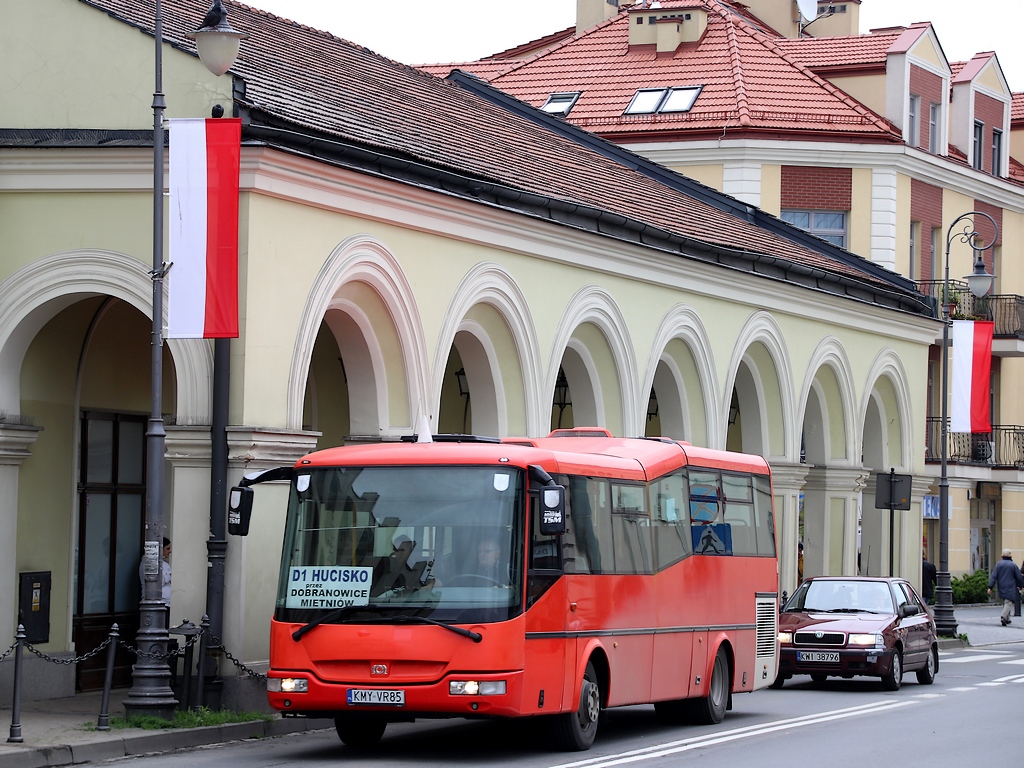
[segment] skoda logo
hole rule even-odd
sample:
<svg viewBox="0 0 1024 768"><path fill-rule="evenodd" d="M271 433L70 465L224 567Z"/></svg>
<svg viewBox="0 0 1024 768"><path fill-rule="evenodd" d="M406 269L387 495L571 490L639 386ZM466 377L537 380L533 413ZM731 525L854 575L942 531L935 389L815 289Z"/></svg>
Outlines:
<svg viewBox="0 0 1024 768"><path fill-rule="evenodd" d="M373 664L370 671L371 675L378 676L384 676L388 675L388 666L385 664Z"/></svg>
<svg viewBox="0 0 1024 768"><path fill-rule="evenodd" d="M824 634L822 631L816 631L815 634L815 638L819 640L823 638Z"/></svg>

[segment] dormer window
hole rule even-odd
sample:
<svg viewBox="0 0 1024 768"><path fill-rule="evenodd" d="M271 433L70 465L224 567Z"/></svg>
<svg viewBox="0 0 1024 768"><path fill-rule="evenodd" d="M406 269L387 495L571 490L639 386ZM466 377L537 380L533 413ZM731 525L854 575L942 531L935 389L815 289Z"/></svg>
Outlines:
<svg viewBox="0 0 1024 768"><path fill-rule="evenodd" d="M992 137L992 167L991 171L994 176L1000 176L1002 165L1001 161L1002 153L1002 131L994 129Z"/></svg>
<svg viewBox="0 0 1024 768"><path fill-rule="evenodd" d="M914 147L918 146L919 141L918 124L920 109L920 96L911 96L909 102L909 108L907 134L907 141L908 145Z"/></svg>
<svg viewBox="0 0 1024 768"><path fill-rule="evenodd" d="M973 141L972 166L976 169L983 170L983 155L984 133L984 124L979 121L974 122Z"/></svg>
<svg viewBox="0 0 1024 768"><path fill-rule="evenodd" d="M551 94L545 104L541 107L542 111L558 116L566 117L580 96L580 92L561 92Z"/></svg>
<svg viewBox="0 0 1024 768"><path fill-rule="evenodd" d="M929 152L933 154L939 154L940 147L939 140L939 114L940 106L932 102L929 106Z"/></svg>
<svg viewBox="0 0 1024 768"><path fill-rule="evenodd" d="M625 111L626 115L637 114L672 113L688 112L693 106L703 86L650 89L641 89L637 91Z"/></svg>

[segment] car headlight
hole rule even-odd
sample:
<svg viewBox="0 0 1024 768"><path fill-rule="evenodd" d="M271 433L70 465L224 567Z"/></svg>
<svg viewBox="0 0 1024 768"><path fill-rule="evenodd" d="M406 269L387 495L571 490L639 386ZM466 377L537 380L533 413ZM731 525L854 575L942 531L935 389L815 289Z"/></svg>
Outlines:
<svg viewBox="0 0 1024 768"><path fill-rule="evenodd" d="M467 680L465 681L450 681L449 686L449 691L450 695L464 695L477 696L504 695L506 692L506 681L483 681Z"/></svg>
<svg viewBox="0 0 1024 768"><path fill-rule="evenodd" d="M848 636L848 645L865 646L880 646L884 645L882 634L872 633L853 633Z"/></svg>
<svg viewBox="0 0 1024 768"><path fill-rule="evenodd" d="M308 680L304 678L267 678L267 689L269 692L290 693L303 693L308 692Z"/></svg>
<svg viewBox="0 0 1024 768"><path fill-rule="evenodd" d="M788 644L792 643L792 632L784 631L778 631L778 642L781 644Z"/></svg>

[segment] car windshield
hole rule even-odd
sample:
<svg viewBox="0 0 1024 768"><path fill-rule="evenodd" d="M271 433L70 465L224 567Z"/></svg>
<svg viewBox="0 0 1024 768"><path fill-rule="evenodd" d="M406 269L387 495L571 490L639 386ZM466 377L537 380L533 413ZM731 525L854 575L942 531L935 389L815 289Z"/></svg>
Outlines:
<svg viewBox="0 0 1024 768"><path fill-rule="evenodd" d="M853 613L894 613L894 605L889 585L880 581L849 581L827 579L809 581L802 584L786 606L785 611Z"/></svg>
<svg viewBox="0 0 1024 768"><path fill-rule="evenodd" d="M296 474L291 490L275 616L281 622L365 622L398 621L414 617L457 623L508 620L521 608L525 501L523 472L513 467L477 467L369 467L314 469Z"/></svg>

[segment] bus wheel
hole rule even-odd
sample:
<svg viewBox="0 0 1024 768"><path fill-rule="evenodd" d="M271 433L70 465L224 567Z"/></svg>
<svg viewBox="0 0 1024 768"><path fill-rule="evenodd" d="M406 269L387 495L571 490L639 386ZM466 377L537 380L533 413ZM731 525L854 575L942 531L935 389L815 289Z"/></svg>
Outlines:
<svg viewBox="0 0 1024 768"><path fill-rule="evenodd" d="M690 713L692 721L697 724L707 725L720 723L724 717L728 703L730 683L729 676L729 665L724 648L720 647L717 652L713 666L708 695L703 698L690 700Z"/></svg>
<svg viewBox="0 0 1024 768"><path fill-rule="evenodd" d="M565 751L584 751L590 748L595 739L601 713L601 693L593 665L588 662L580 692L578 710L574 712L556 715L553 720L553 733L556 744Z"/></svg>
<svg viewBox="0 0 1024 768"><path fill-rule="evenodd" d="M377 745L385 732L387 721L379 717L351 714L335 716L334 720L337 733L341 741L346 745L355 749L366 749Z"/></svg>

